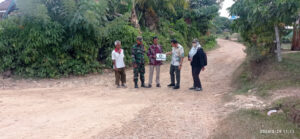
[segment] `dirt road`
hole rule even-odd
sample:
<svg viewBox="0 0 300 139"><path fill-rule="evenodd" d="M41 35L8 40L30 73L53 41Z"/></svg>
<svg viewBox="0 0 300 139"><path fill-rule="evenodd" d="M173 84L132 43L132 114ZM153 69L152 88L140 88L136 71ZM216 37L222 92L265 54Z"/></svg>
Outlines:
<svg viewBox="0 0 300 139"><path fill-rule="evenodd" d="M181 89L176 91L166 87L169 82L169 65L165 64L162 68L161 75L162 88L142 89L133 89L132 76L132 70L127 71L128 83L129 88L125 89L117 89L113 86L114 82L114 76L112 73L104 75L91 75L87 77L75 77L66 79L52 80L42 80L38 81L30 80L0 80L0 139L7 139L25 138L32 139L62 139L117 138L208 138L213 131L219 120L223 118L226 111L221 100L221 96L233 90L230 85L232 75L236 68L243 62L245 55L243 51L244 47L240 44L224 40L217 40L221 47L208 53L208 61L209 65L206 71L201 73L201 78L204 87L204 91L199 93L187 90L192 84L191 69L187 60L184 64L182 71L182 82Z"/></svg>

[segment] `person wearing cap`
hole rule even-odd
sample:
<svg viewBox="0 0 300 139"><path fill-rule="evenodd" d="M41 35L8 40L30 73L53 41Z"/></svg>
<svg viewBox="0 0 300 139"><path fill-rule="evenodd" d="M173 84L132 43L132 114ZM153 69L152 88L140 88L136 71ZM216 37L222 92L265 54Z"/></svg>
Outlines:
<svg viewBox="0 0 300 139"><path fill-rule="evenodd" d="M198 40L196 39L194 39L192 43L193 46L189 52L189 54L188 58L191 63L192 70L193 82L194 82L193 87L190 88L190 90L200 91L204 90L202 88L201 82L199 77L201 70L203 71L205 70L205 66L207 66L207 56L200 44Z"/></svg>
<svg viewBox="0 0 300 139"><path fill-rule="evenodd" d="M170 55L172 54L172 57L170 70L171 84L168 85L168 87L173 87L173 89L179 89L180 87L180 71L181 71L184 58L184 48L179 44L177 40L175 40L175 39L171 41L172 48L172 52L169 52L165 54ZM176 77L176 81L177 81L175 85L175 75Z"/></svg>
<svg viewBox="0 0 300 139"><path fill-rule="evenodd" d="M117 41L119 40L115 41L115 48L112 52L112 56L113 66L115 73L116 82L115 82L117 86L117 88L119 88L121 87L120 84L120 80L122 83L122 87L123 87L126 88L126 76L125 69L124 56L124 52L122 48L121 50L121 41Z"/></svg>
<svg viewBox="0 0 300 139"><path fill-rule="evenodd" d="M138 78L140 74L141 86L141 87L145 87L144 81L145 81L144 75L145 73L145 60L144 56L145 52L145 48L143 44L143 38L141 37L137 37L136 42L137 40L137 44L134 45L132 49L132 62L134 69L134 78L135 88L138 88Z"/></svg>
<svg viewBox="0 0 300 139"><path fill-rule="evenodd" d="M157 61L156 59L156 55L159 54L163 53L163 51L161 45L158 44L158 37L153 37L153 45L150 46L147 54L149 58L150 62L149 79L149 83L147 88L151 88L152 87L152 83L153 77L154 69L156 69L156 87L161 87L160 84L160 66L162 65L162 61Z"/></svg>

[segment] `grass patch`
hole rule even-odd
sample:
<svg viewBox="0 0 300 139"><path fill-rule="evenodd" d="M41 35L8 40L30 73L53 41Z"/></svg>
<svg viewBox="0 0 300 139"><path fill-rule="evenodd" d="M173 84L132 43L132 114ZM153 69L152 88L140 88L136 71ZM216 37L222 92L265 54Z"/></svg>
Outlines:
<svg viewBox="0 0 300 139"><path fill-rule="evenodd" d="M211 42L210 44L203 47L204 51L206 51L206 52L214 50L220 47L217 43L218 42Z"/></svg>
<svg viewBox="0 0 300 139"><path fill-rule="evenodd" d="M240 110L235 112L231 114L225 119L221 121L220 126L216 129L214 134L212 138L217 139L234 139L232 138L241 139L296 139L300 138L300 128L298 128L296 124L291 121L287 114L290 110L289 107L283 107L283 112L274 114L271 116L267 116L267 110L262 111L258 110ZM274 103L271 107L277 106L280 104L284 106L288 106L285 104L295 103L300 104L300 98L286 98ZM273 133L264 133L266 132L275 132Z"/></svg>
<svg viewBox="0 0 300 139"><path fill-rule="evenodd" d="M229 117L224 120L220 123L221 126L217 128L215 133L212 138L217 139L273 139L295 139L300 138L300 129L294 124L288 120L284 113L277 114L273 116L266 116L266 113L258 110L240 110L229 115ZM260 132L265 132L265 130L274 131L278 133L271 133L268 134Z"/></svg>
<svg viewBox="0 0 300 139"><path fill-rule="evenodd" d="M300 53L291 53L289 54L283 54L283 61L280 63L276 62L276 58L272 57L268 58L260 63L252 63L246 62L242 64L235 74L238 75L234 79L233 85L237 88L236 94L246 94L249 92L254 92L257 96L265 97L270 96L268 92L274 90L289 87L300 87Z"/></svg>

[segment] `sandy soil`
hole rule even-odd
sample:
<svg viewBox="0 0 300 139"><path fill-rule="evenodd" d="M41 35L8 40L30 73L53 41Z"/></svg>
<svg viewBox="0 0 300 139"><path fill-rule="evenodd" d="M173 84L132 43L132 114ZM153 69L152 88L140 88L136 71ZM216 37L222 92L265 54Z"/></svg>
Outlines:
<svg viewBox="0 0 300 139"><path fill-rule="evenodd" d="M191 69L187 60L184 64L181 75L182 79L181 89L176 91L166 87L169 82L169 63L162 66L161 76L162 88L142 89L134 89L132 79L132 70L127 71L128 89L116 89L114 85L114 74L111 73L103 75L90 75L86 77L74 77L66 79L52 80L13 80L15 79L0 80L0 139L7 139L25 138L32 139L58 139L63 138L69 139L78 138L82 139L87 138L194 138L208 138L217 126L218 121L225 117L226 111L221 96L234 90L230 85L232 74L245 59L244 47L240 44L224 40L217 40L221 47L208 53L208 61L209 65L206 71L201 73L201 77L205 91L199 93L187 90L192 84Z"/></svg>

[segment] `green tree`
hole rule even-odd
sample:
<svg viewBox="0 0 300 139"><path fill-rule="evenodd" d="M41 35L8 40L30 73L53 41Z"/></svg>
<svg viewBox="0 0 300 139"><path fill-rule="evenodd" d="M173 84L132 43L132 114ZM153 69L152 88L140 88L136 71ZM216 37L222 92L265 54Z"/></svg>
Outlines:
<svg viewBox="0 0 300 139"><path fill-rule="evenodd" d="M210 0L190 0L189 2L189 6L190 8L185 17L192 22L202 34L206 34L211 23L212 19L213 19L218 15L218 11L220 7L220 2L222 1Z"/></svg>
<svg viewBox="0 0 300 139"><path fill-rule="evenodd" d="M173 14L176 15L177 13L176 9L183 9L187 8L188 4L186 0L125 0L122 2L127 2L129 6L131 9L131 16L130 20L133 25L138 28L140 27L140 24L152 28L156 28L159 20L159 17L163 16L164 17L169 16Z"/></svg>
<svg viewBox="0 0 300 139"><path fill-rule="evenodd" d="M218 16L213 19L213 24L216 28L216 32L217 34L221 34L224 30L229 30L230 32L231 28L232 20L231 22L228 18L224 17Z"/></svg>
<svg viewBox="0 0 300 139"><path fill-rule="evenodd" d="M272 52L273 51L274 41L276 38L277 48L277 53L278 61L282 60L281 56L280 37L280 26L282 29L286 25L290 25L297 19L300 2L299 0L237 0L235 4L230 8L231 15L235 15L239 17L234 23L236 29L240 31L244 39L248 43L251 50L256 55L258 59L263 55L265 55L268 50Z"/></svg>

